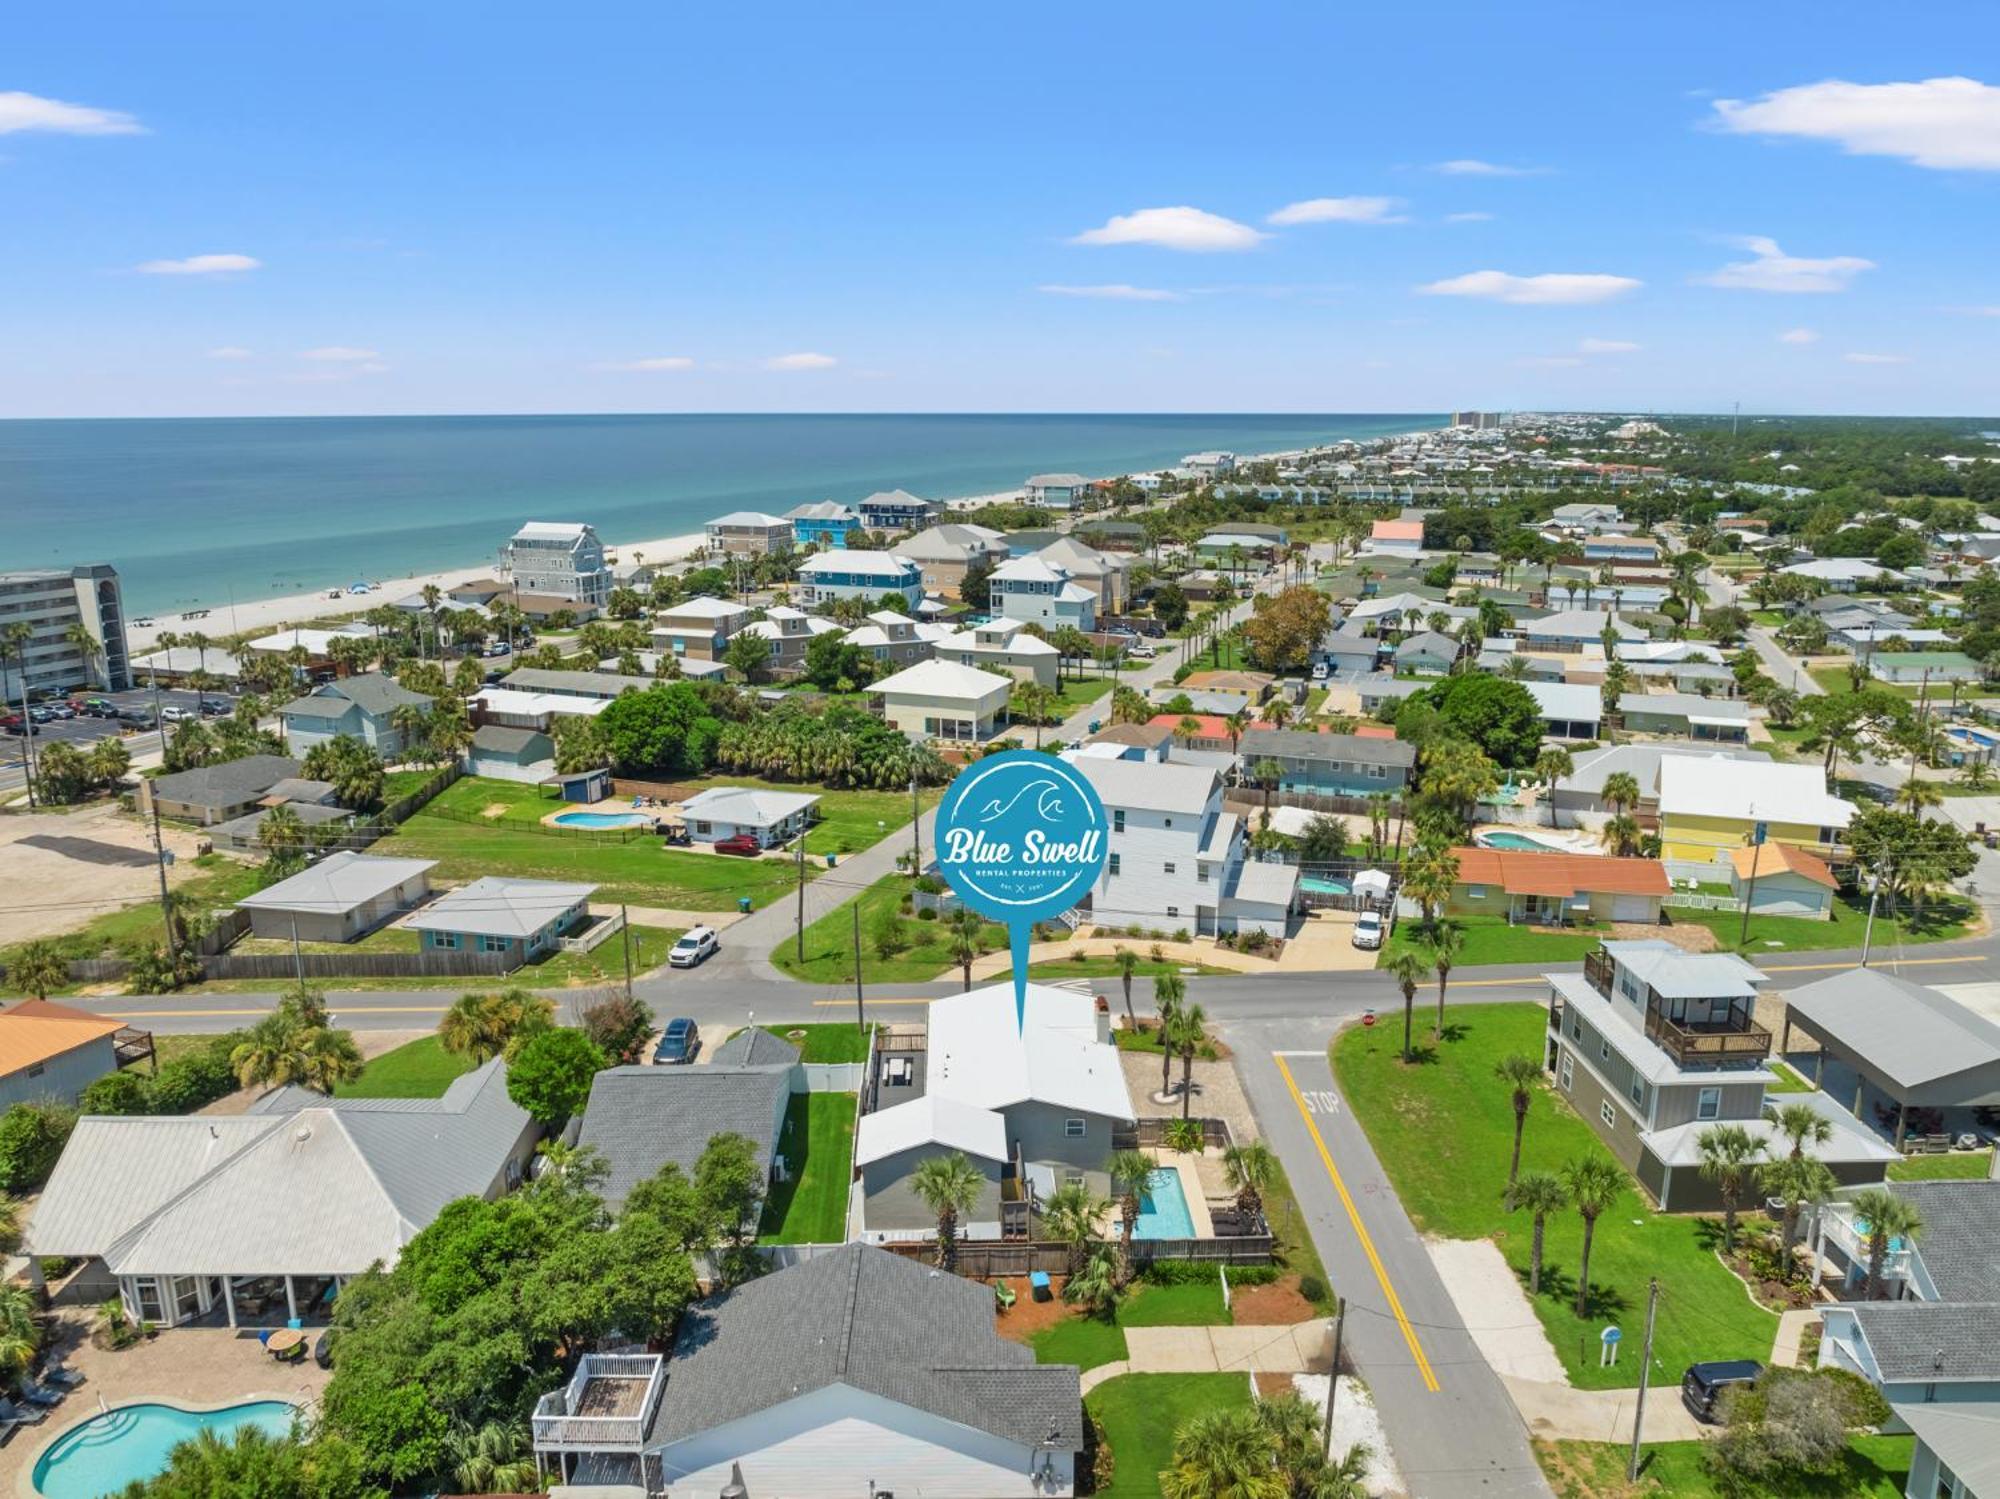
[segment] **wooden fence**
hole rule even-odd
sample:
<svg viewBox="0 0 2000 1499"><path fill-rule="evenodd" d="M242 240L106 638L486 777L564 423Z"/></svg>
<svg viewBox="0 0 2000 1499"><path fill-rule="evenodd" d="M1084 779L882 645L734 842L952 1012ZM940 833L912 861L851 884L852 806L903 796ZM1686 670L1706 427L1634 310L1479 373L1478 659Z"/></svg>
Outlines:
<svg viewBox="0 0 2000 1499"><path fill-rule="evenodd" d="M392 827L405 821L465 774L461 766L454 762L443 767L428 780L393 803L387 804L380 815L379 821Z"/></svg>
<svg viewBox="0 0 2000 1499"><path fill-rule="evenodd" d="M243 979L291 982L303 971L305 978L499 977L519 965L510 953L428 951L331 953L216 954L199 957L204 979ZM131 961L119 957L72 960L67 967L71 982L90 983L123 981L130 975Z"/></svg>
<svg viewBox="0 0 2000 1499"><path fill-rule="evenodd" d="M1112 1150L1156 1148L1165 1144L1168 1124L1181 1122L1160 1117L1142 1117L1131 1126L1114 1125L1112 1133ZM1204 1148L1221 1151L1230 1148L1234 1142L1227 1122L1221 1118L1204 1118L1191 1120L1202 1126Z"/></svg>
<svg viewBox="0 0 2000 1499"><path fill-rule="evenodd" d="M983 1280L1005 1277L1023 1277L1038 1271L1054 1275L1068 1274L1071 1267L1071 1247L1059 1241L960 1241L955 1250L955 1272L964 1277ZM1133 1239L1130 1248L1132 1262L1141 1267L1157 1260L1236 1265L1266 1265L1272 1262L1273 1240L1268 1234L1204 1239ZM935 1240L891 1241L880 1246L890 1252L926 1263L933 1263L937 1252Z"/></svg>
<svg viewBox="0 0 2000 1499"><path fill-rule="evenodd" d="M1271 807L1289 807L1323 814L1367 818L1372 805L1366 797L1337 794L1324 794L1293 790L1273 790L1270 797ZM1225 792L1225 809L1244 815L1261 814L1265 807L1264 791L1246 786ZM1395 788L1384 787L1395 797L1389 810L1392 817L1401 816L1401 798L1395 796Z"/></svg>

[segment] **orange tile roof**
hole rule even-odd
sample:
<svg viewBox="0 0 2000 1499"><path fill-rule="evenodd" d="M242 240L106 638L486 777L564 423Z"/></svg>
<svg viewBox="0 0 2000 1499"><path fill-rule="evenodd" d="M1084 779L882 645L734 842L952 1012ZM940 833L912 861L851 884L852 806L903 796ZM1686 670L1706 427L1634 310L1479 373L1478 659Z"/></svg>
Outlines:
<svg viewBox="0 0 2000 1499"><path fill-rule="evenodd" d="M1194 718L1201 726L1195 737L1222 740L1227 740L1230 736L1229 720L1225 716L1210 714L1196 714L1182 715L1164 713L1153 716L1149 721L1150 726L1166 726L1170 731L1178 727L1183 717ZM1274 726L1260 719L1246 723L1246 730L1254 729L1269 730Z"/></svg>
<svg viewBox="0 0 2000 1499"><path fill-rule="evenodd" d="M0 1012L0 1075L7 1075L47 1061L98 1038L115 1034L121 1027L120 1023L88 1012L48 1002L31 1000Z"/></svg>
<svg viewBox="0 0 2000 1499"><path fill-rule="evenodd" d="M1495 884L1510 894L1569 897L1581 892L1664 896L1671 892L1664 865L1657 860L1498 849L1469 846L1452 850L1459 866L1458 884Z"/></svg>
<svg viewBox="0 0 2000 1499"><path fill-rule="evenodd" d="M1379 520L1373 523L1371 535L1376 540L1422 540L1424 527L1421 521Z"/></svg>
<svg viewBox="0 0 2000 1499"><path fill-rule="evenodd" d="M1354 726L1351 732L1354 737L1393 740L1396 736L1393 726L1361 723Z"/></svg>
<svg viewBox="0 0 2000 1499"><path fill-rule="evenodd" d="M1738 875L1747 880L1754 869L1759 877L1789 872L1831 889L1837 888L1838 882L1827 865L1814 854L1782 843L1768 842L1759 850L1755 846L1739 848L1732 853L1732 863Z"/></svg>

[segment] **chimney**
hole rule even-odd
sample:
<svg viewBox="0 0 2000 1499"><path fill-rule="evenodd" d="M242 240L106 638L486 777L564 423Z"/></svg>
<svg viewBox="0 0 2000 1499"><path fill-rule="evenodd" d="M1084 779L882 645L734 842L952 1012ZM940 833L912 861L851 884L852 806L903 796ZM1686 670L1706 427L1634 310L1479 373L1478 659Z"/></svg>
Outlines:
<svg viewBox="0 0 2000 1499"><path fill-rule="evenodd" d="M1111 1013L1109 1001L1104 995L1098 995L1095 999L1096 1039L1101 1044L1111 1044Z"/></svg>

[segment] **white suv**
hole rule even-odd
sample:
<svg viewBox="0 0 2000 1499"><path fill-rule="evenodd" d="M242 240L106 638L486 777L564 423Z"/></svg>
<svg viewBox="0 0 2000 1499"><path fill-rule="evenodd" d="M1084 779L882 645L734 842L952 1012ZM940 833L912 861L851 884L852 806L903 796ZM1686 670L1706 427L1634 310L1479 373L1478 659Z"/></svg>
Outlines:
<svg viewBox="0 0 2000 1499"><path fill-rule="evenodd" d="M704 926L698 926L686 931L670 950L668 961L670 966L690 968L697 965L719 949L719 939L714 929Z"/></svg>
<svg viewBox="0 0 2000 1499"><path fill-rule="evenodd" d="M1381 947L1384 936L1384 923L1380 913L1368 911L1360 914L1353 929L1352 944L1357 949L1377 949Z"/></svg>

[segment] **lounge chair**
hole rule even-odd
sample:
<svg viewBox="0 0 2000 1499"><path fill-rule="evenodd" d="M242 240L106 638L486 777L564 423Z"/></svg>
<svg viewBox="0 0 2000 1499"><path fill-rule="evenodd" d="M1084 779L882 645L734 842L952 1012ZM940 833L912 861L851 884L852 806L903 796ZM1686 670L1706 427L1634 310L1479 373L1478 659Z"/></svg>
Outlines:
<svg viewBox="0 0 2000 1499"><path fill-rule="evenodd" d="M0 1397L0 1426L14 1426L38 1424L46 1419L47 1411L19 1406L5 1397Z"/></svg>
<svg viewBox="0 0 2000 1499"><path fill-rule="evenodd" d="M1016 1304L1017 1295L1005 1280L995 1282L994 1289L997 1310L1003 1314Z"/></svg>
<svg viewBox="0 0 2000 1499"><path fill-rule="evenodd" d="M65 1397L65 1391L30 1382L24 1382L21 1388L22 1397L33 1406L51 1408L59 1404Z"/></svg>
<svg viewBox="0 0 2000 1499"><path fill-rule="evenodd" d="M86 1382L86 1376L78 1371L56 1366L50 1366L43 1371L41 1378L45 1384L61 1390L74 1390Z"/></svg>

